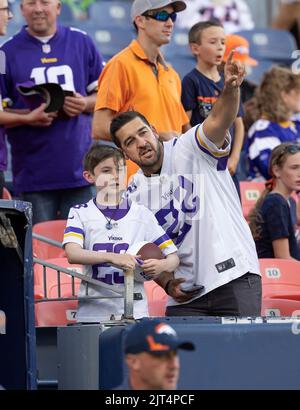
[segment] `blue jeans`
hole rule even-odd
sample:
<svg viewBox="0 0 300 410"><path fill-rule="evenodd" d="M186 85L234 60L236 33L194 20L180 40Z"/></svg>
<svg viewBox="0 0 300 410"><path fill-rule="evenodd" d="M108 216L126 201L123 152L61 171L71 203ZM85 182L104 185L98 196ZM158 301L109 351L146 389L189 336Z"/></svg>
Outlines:
<svg viewBox="0 0 300 410"><path fill-rule="evenodd" d="M21 199L32 203L33 215L32 223L35 224L39 222L56 219L67 219L70 208L75 205L88 202L93 196L94 192L94 187L90 186L84 186L84 187L65 189L54 190L34 192L27 192L22 194Z"/></svg>

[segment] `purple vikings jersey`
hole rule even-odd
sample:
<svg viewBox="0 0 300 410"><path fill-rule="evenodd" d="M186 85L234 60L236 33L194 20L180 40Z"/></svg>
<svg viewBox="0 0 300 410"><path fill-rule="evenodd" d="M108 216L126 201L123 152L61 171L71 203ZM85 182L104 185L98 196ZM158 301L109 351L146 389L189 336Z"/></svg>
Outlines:
<svg viewBox="0 0 300 410"><path fill-rule="evenodd" d="M273 149L280 144L285 142L298 143L300 139L300 130L298 124L291 121L283 123L277 123L262 119L260 119L253 124L249 130L247 142L247 149L249 160L249 174L252 179L261 180L271 178L268 171L269 161Z"/></svg>
<svg viewBox="0 0 300 410"><path fill-rule="evenodd" d="M46 43L28 34L25 27L0 47L6 54L6 74L1 80L2 98L12 103L11 108L26 108L23 99L16 89L15 84L32 80L37 84L48 82L59 83L64 90L75 91L85 96L96 90L98 78L103 66L102 60L91 38L83 32L77 29L58 26L57 31L53 37ZM50 127L40 127L22 126L9 129L7 133L12 151L12 164L14 180L14 189L16 193L57 189L73 188L88 185L82 176L82 160L91 143L91 114L84 113L73 118L55 120Z"/></svg>

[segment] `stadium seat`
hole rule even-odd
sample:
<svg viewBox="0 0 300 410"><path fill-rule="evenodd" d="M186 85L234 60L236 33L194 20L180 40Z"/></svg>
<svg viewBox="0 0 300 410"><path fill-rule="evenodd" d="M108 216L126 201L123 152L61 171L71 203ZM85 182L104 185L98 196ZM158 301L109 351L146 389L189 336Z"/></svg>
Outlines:
<svg viewBox="0 0 300 410"><path fill-rule="evenodd" d="M296 300L300 300L300 262L295 260L273 259L259 259L260 268L262 276L262 283L263 299L268 298L274 298Z"/></svg>
<svg viewBox="0 0 300 410"><path fill-rule="evenodd" d="M181 79L182 80L186 74L188 74L195 66L195 61L193 57L191 56L183 56L175 57L177 56L172 56L167 58L167 63L171 65L176 71L179 75Z"/></svg>
<svg viewBox="0 0 300 410"><path fill-rule="evenodd" d="M45 298L44 285L43 266L39 264L34 264L34 296L36 301L35 305L35 318L36 326L61 326L76 322L77 300L65 300L41 302L37 302L37 300ZM80 279L74 278L74 295L73 293L71 276L64 273L60 273L60 295L58 289L58 284L57 271L50 268L46 268L46 278L47 292L46 296L50 299L55 298L70 298L78 295L79 288L81 283ZM82 273L82 265L69 264L66 258L56 258L45 261L71 270L75 270L79 273Z"/></svg>
<svg viewBox="0 0 300 410"><path fill-rule="evenodd" d="M89 12L90 20L96 23L98 27L102 27L102 25L110 24L116 27L124 27L131 28L131 17L130 13L131 7L131 1L124 1L100 0L102 1L97 1L91 4L89 8Z"/></svg>
<svg viewBox="0 0 300 410"><path fill-rule="evenodd" d="M85 32L91 36L94 40L98 49L103 57L105 61L107 61L116 54L124 48L127 47L135 36L132 28L115 26L106 21L106 23L101 25L97 23L89 21L85 22L86 21L79 22L79 20L76 24L76 28L81 30Z"/></svg>
<svg viewBox="0 0 300 410"><path fill-rule="evenodd" d="M250 56L259 60L270 60L287 65L292 62L292 53L298 48L294 36L287 31L269 28L261 29L245 30L235 33L244 37L249 41L250 49Z"/></svg>
<svg viewBox="0 0 300 410"><path fill-rule="evenodd" d="M254 206L259 197L264 190L266 185L262 182L242 181L240 181L241 198L243 214L246 220L248 217L249 213Z"/></svg>
<svg viewBox="0 0 300 410"><path fill-rule="evenodd" d="M133 162L129 160L126 160L126 172L127 184L129 183L132 177L140 168Z"/></svg>
<svg viewBox="0 0 300 410"><path fill-rule="evenodd" d="M271 60L259 60L257 66L248 67L248 70L246 78L247 80L257 86L260 84L265 73L266 72L271 69L272 66L277 65L279 65L277 63Z"/></svg>
<svg viewBox="0 0 300 410"><path fill-rule="evenodd" d="M63 301L43 302L35 303L35 325L39 327L46 326L64 326L71 323L76 323L76 317L77 307L78 303L77 300L71 300L67 301Z"/></svg>
<svg viewBox="0 0 300 410"><path fill-rule="evenodd" d="M188 57L194 60L194 65L196 64L194 59L192 56L191 51L189 47L188 34L188 30L184 29L174 28L174 30L172 36L172 41L168 44L162 47L162 51L165 57L168 59L172 57Z"/></svg>
<svg viewBox="0 0 300 410"><path fill-rule="evenodd" d="M66 226L66 220L52 220L38 223L33 226L33 233L43 236L56 241L62 243L63 240L64 230ZM51 258L64 257L65 253L63 249L54 246L33 238L33 252L36 257L42 259L47 259Z"/></svg>
<svg viewBox="0 0 300 410"><path fill-rule="evenodd" d="M168 296L165 292L156 282L152 281L146 281L145 283L144 281L144 286L147 298L148 304L148 306L149 316L154 317L161 317L165 316L166 305L168 297Z"/></svg>
<svg viewBox="0 0 300 410"><path fill-rule="evenodd" d="M9 200L13 199L12 198L11 194L10 193L7 188L3 187L3 192L2 199Z"/></svg>
<svg viewBox="0 0 300 410"><path fill-rule="evenodd" d="M48 267L46 267L46 275L47 297L58 297L58 292L57 288L58 284L58 276L56 270ZM35 298L40 298L41 292L42 290L42 297L44 294L44 266L35 262L34 267L34 276ZM60 257L62 258L54 258L45 260L46 263L51 263L67 269L73 270L79 273L82 273L82 265L76 264L70 264L66 258ZM72 277L69 275L64 273L60 273L61 297L66 297L72 294ZM75 286L75 295L80 283L80 279L74 278Z"/></svg>
<svg viewBox="0 0 300 410"><path fill-rule="evenodd" d="M300 316L300 300L279 299L277 298L266 298L262 300L262 307L261 316Z"/></svg>

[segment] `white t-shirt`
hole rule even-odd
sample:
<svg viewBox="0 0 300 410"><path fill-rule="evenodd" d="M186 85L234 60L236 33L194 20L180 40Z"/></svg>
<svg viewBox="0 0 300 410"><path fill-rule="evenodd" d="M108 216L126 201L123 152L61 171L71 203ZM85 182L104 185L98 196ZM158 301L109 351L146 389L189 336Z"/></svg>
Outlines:
<svg viewBox="0 0 300 410"><path fill-rule="evenodd" d="M202 124L191 129L179 138L164 143L164 158L160 176L146 177L140 172L136 174L127 192L129 197L151 209L158 221L178 248L178 255L181 263L175 273L175 278L184 277L187 282L184 286L203 285L205 289L203 295L249 272L260 274L255 244L248 225L243 216L240 201L234 184L227 168L227 161L230 150L230 135L225 149L219 149L209 140L205 137ZM167 305L178 305L171 297Z"/></svg>
<svg viewBox="0 0 300 410"><path fill-rule="evenodd" d="M143 206L125 201L121 204L118 211L114 213L112 223L114 228L110 230L106 229L107 220L93 198L87 204L77 205L70 210L64 236L63 245L70 242L79 244L83 249L105 252L125 253L132 244L143 241L156 243L165 255L176 252L176 248L174 244L168 237L151 212ZM109 320L112 314L119 320L124 312L124 298L112 298L110 299L95 299L88 301L79 301L77 316L77 322L96 322ZM96 279L110 285L115 285L124 291L124 275L122 270L105 264L97 265L84 265L84 274L91 278ZM134 318L140 318L148 315L147 301L143 283L135 282L134 291L142 294L143 299L134 301ZM89 296L116 296L115 292L97 286L89 285ZM81 284L79 296L85 296L85 286Z"/></svg>

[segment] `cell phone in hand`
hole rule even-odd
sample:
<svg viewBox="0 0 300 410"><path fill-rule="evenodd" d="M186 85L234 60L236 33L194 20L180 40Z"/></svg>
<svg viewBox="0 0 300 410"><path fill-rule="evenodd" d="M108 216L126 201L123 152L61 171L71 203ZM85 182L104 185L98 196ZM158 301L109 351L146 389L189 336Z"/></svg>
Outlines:
<svg viewBox="0 0 300 410"><path fill-rule="evenodd" d="M204 291L204 286L202 285L194 285L188 288L181 288L181 290L185 293L200 293L203 289Z"/></svg>

